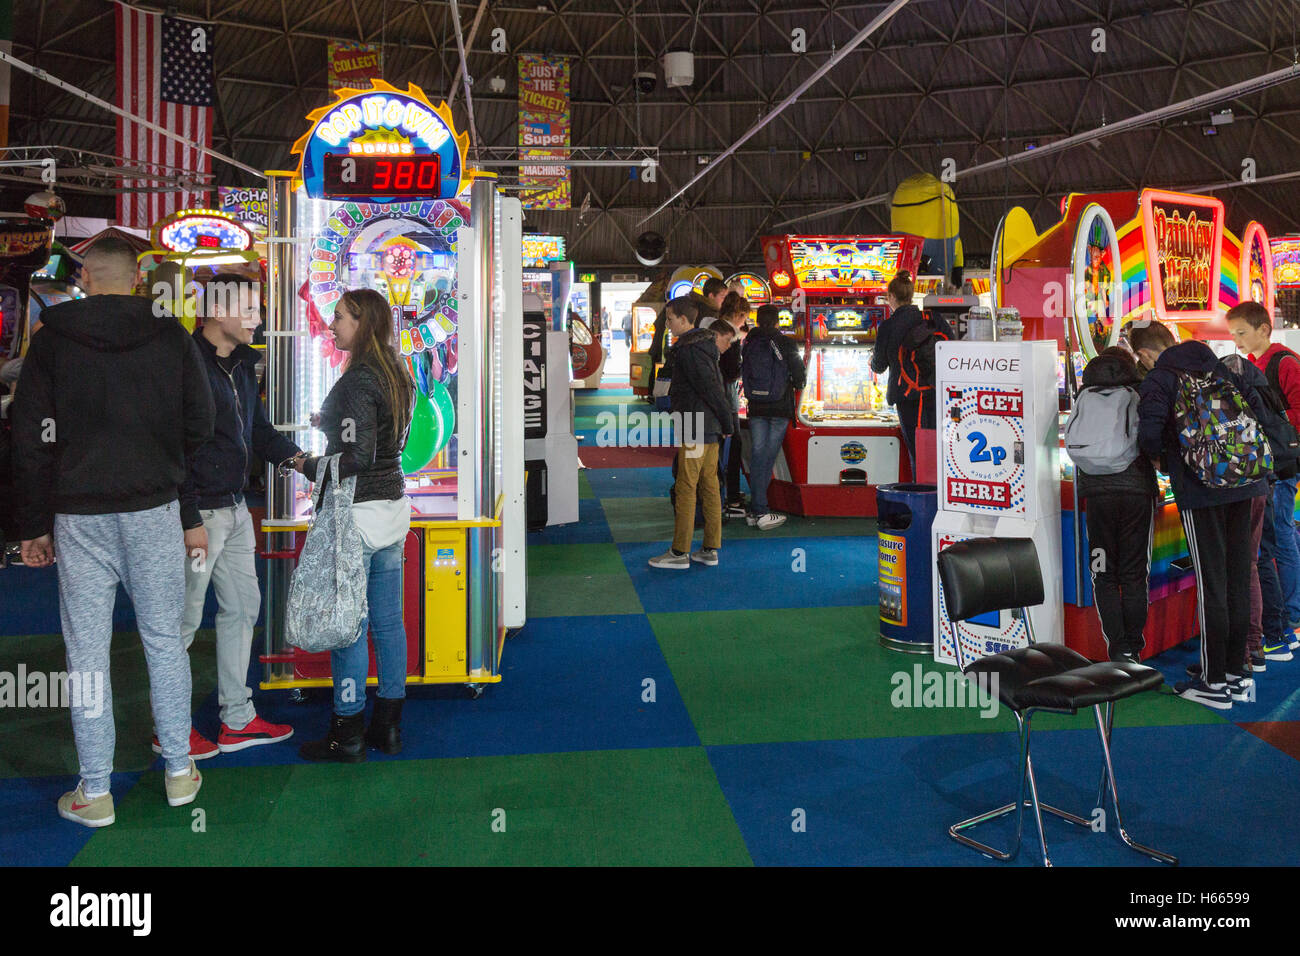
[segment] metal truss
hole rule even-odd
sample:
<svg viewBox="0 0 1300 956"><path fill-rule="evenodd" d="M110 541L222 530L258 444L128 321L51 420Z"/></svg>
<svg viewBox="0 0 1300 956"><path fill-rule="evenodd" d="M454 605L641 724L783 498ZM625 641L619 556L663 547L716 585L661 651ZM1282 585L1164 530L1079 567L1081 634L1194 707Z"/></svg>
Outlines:
<svg viewBox="0 0 1300 956"><path fill-rule="evenodd" d="M669 258L739 266L758 262L758 237L784 219L886 192L918 171L938 175L945 157L965 168L1094 128L1102 122L1142 113L1293 63L1298 0L916 0L697 186L644 225L669 239ZM529 219L568 235L571 254L588 265L631 265L639 219L695 175L697 158L718 155L880 11L879 0L461 0L469 75L512 75L517 52L542 52L571 58L572 193L590 199L590 213L529 210ZM324 40L354 39L383 44L391 82L416 81L435 97L452 97L460 64L448 0L148 0L134 5L212 22L219 28L214 147L259 168L287 163L289 143L302 131L291 123L322 102L326 83ZM1300 90L1286 86L1231 102L1237 123L1206 139L1196 124L1165 123L1134 135L1134 149L1078 148L960 184L964 244L971 254L986 249L1007 202L1023 204L1037 220L1049 221L1065 191L1233 183L1246 156L1257 161L1260 183L1224 190L1230 218L1260 218L1273 233L1300 227L1300 183L1268 176L1292 169L1300 137ZM35 16L15 18L14 53L105 96L112 92L111 5L99 0L30 0ZM112 150L113 120L14 77L10 141L84 143L89 150ZM515 95L489 93L481 82L472 89L480 157L484 163L518 163ZM84 171L80 180L59 168L59 185L97 191L204 186L181 170L137 169L135 180L101 175L121 164L85 159L66 163ZM697 76L693 86L639 96L631 74L652 68L667 49L694 51ZM888 205L854 209L808 223L823 233L888 230ZM1091 54L1088 39L1098 26L1106 31L1109 53ZM653 184L628 173L647 158L658 162ZM507 28L508 52L492 51L492 30ZM790 30L806 30L807 52L792 51Z"/></svg>

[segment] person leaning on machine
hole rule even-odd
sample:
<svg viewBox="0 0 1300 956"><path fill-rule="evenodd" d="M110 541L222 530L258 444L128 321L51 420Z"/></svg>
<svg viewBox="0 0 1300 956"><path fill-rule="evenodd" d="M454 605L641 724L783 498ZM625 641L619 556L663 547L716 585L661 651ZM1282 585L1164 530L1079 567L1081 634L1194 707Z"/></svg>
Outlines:
<svg viewBox="0 0 1300 956"><path fill-rule="evenodd" d="M416 401L415 387L393 347L393 323L387 300L374 289L348 291L339 299L330 328L337 349L349 353L346 370L327 395L319 414L319 426L328 438L326 456L296 459L295 468L315 483L326 480L327 457L341 453L340 479L356 476L353 511L368 571L367 592L370 634L378 664L378 689L370 727L363 730L369 655L366 637L330 654L335 706L327 737L304 745L298 751L305 760L355 763L365 761L367 744L391 755L401 751L400 724L405 692L407 649L402 610L402 571L405 541L410 525L411 504L406 495L401 460Z"/></svg>

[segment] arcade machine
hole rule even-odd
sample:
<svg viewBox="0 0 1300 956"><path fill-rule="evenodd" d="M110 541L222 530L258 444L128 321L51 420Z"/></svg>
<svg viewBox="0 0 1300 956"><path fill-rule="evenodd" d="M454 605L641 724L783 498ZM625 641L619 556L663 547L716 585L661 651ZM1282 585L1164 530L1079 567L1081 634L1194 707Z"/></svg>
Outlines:
<svg viewBox="0 0 1300 956"><path fill-rule="evenodd" d="M872 237L768 236L761 240L773 294L789 297L791 331L797 329L803 339L808 378L774 470L768 498L774 509L802 515L833 516L876 516L875 487L911 479L910 464L895 412L885 402L885 379L871 372L870 361L878 327L890 314L885 295L888 284L901 268L914 273L921 255L921 237L893 235Z"/></svg>
<svg viewBox="0 0 1300 956"><path fill-rule="evenodd" d="M1258 223L1249 223L1240 241L1224 228L1223 203L1210 197L1148 189L1139 193L1071 194L1062 201L1062 221L1039 236L1024 209L1014 207L998 226L993 249L992 294L995 304L1017 308L1025 327L1024 338L1055 341L1061 429L1078 390L1083 365L1103 349L1123 342L1126 323L1151 316L1170 325L1180 337L1203 339L1221 355L1233 350L1224 315L1234 305L1249 298L1273 309L1272 267L1267 234ZM1150 614L1144 656L1150 657L1187 639L1197 631L1194 578L1187 546L1166 477L1159 475L1162 498L1157 509L1150 576ZM1105 659L1106 650L1093 604L1083 503L1078 500L1069 456L1060 449L1065 628L1069 646L1095 659Z"/></svg>
<svg viewBox="0 0 1300 956"><path fill-rule="evenodd" d="M408 638L407 683L464 683L475 693L499 679L505 630L524 624L524 540L523 393L523 369L521 210L518 200L501 198L491 175L471 175L464 162L468 136L455 132L447 105L434 106L414 84L403 90L376 79L368 88L335 90L333 102L309 114L310 130L293 146L301 161L297 171L269 172L268 402L273 423L318 454L324 439L308 423L339 374L342 358L326 331L340 297L346 289L368 287L383 292L391 305L396 341L420 394L402 462L413 509L406 549L403 612ZM329 656L304 653L286 644L282 621L289 577L307 528L310 497L306 480L297 474L268 481L266 620L263 689L329 685Z"/></svg>
<svg viewBox="0 0 1300 956"><path fill-rule="evenodd" d="M1286 236L1269 240L1276 299L1275 306L1275 334L1279 331L1292 331L1300 328L1300 236ZM1287 340L1288 347L1296 348L1291 342Z"/></svg>
<svg viewBox="0 0 1300 956"><path fill-rule="evenodd" d="M40 314L46 308L72 299L84 297L85 293L77 283L81 259L56 240L53 244L49 260L31 278L28 307L28 328L34 330L40 320Z"/></svg>
<svg viewBox="0 0 1300 956"><path fill-rule="evenodd" d="M0 364L25 355L30 335L27 318L32 274L47 264L51 256L54 223L50 220L17 215L0 215Z"/></svg>
<svg viewBox="0 0 1300 956"><path fill-rule="evenodd" d="M528 531L538 531L548 526L578 521L578 441L573 433L572 356L571 329L566 330L569 305L571 262L555 272L535 273L532 287L526 280L523 300L524 376L524 460L526 475L526 510Z"/></svg>

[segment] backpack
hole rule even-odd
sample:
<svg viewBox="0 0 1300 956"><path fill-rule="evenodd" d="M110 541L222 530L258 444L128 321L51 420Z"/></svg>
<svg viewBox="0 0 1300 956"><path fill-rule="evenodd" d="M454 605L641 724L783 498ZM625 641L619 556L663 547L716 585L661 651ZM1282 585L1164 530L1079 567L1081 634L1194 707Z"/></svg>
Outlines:
<svg viewBox="0 0 1300 956"><path fill-rule="evenodd" d="M1175 427L1184 464L1201 483L1212 488L1231 488L1240 487L1266 477L1273 467L1272 453L1263 429L1239 390L1234 384L1215 373L1195 373L1179 371L1173 407Z"/></svg>
<svg viewBox="0 0 1300 956"><path fill-rule="evenodd" d="M898 350L898 366L906 397L919 397L923 404L924 393L934 391L936 369L935 348L936 342L947 340L948 336L939 330L934 319L927 314L923 314L923 320L909 330L904 336Z"/></svg>
<svg viewBox="0 0 1300 956"><path fill-rule="evenodd" d="M1079 394L1066 422L1064 433L1066 450L1070 458L1082 472L1092 475L1112 475L1121 473L1138 458L1137 442L1139 397L1135 390L1126 386L1085 387Z"/></svg>
<svg viewBox="0 0 1300 956"><path fill-rule="evenodd" d="M751 336L746 339L741 352L741 378L745 396L749 403L770 403L779 401L785 396L790 384L790 372L785 358L776 341L764 336Z"/></svg>
<svg viewBox="0 0 1300 956"><path fill-rule="evenodd" d="M1288 479L1300 473L1300 436L1286 414L1290 407L1280 383L1279 367L1284 358L1291 357L1300 361L1300 357L1289 350L1281 350L1271 358L1265 370L1267 387L1256 387L1262 399L1270 411L1274 412L1281 422L1265 423L1266 433L1274 452L1274 472L1279 478Z"/></svg>

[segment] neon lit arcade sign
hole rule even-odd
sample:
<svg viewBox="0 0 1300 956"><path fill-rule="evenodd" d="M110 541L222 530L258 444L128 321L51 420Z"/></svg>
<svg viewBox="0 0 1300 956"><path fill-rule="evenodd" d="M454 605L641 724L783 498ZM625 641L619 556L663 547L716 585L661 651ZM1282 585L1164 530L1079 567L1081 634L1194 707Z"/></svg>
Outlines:
<svg viewBox="0 0 1300 956"><path fill-rule="evenodd" d="M307 115L313 127L294 144L293 150L301 155L300 175L307 195L312 198L346 198L359 202L382 203L405 199L449 199L461 194L468 180L464 157L468 134L456 134L447 105L433 106L420 88L411 83L405 91L375 79L370 90L340 89L334 102Z"/></svg>

